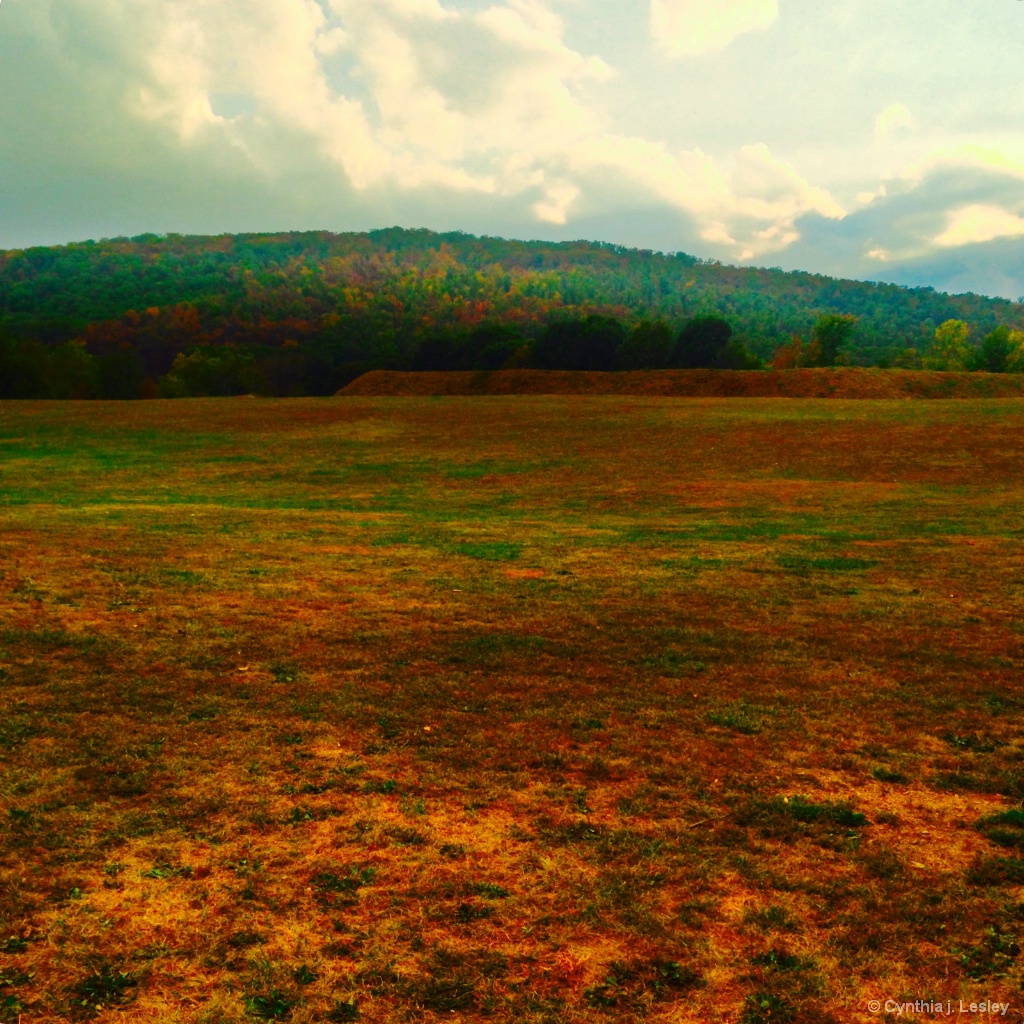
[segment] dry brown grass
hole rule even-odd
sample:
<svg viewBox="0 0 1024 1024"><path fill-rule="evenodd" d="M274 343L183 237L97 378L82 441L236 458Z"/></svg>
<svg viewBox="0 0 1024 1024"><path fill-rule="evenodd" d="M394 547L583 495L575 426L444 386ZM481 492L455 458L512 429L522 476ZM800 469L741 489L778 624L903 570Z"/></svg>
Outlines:
<svg viewBox="0 0 1024 1024"><path fill-rule="evenodd" d="M0 1019L234 1023L254 1019L400 1021L871 1021L868 999L1002 999L1021 1020L1019 934L1024 933L1024 822L1011 813L1024 796L1021 513L1024 410L1015 400L943 403L504 397L0 405L0 815Z"/></svg>

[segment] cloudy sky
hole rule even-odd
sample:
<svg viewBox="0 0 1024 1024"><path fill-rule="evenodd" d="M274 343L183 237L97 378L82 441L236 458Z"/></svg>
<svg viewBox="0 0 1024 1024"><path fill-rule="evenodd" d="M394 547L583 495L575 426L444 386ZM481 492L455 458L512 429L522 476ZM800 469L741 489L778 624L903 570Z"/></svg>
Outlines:
<svg viewBox="0 0 1024 1024"><path fill-rule="evenodd" d="M746 263L1019 297L1024 290L1024 8L1023 0L3 0L0 10L0 249L136 233L423 226L526 238L591 238Z"/></svg>

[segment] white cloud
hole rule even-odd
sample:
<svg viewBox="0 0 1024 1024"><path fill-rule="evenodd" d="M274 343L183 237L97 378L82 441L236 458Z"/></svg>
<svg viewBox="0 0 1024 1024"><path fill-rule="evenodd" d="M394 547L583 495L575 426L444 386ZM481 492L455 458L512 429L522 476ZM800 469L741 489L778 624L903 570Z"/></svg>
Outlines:
<svg viewBox="0 0 1024 1024"><path fill-rule="evenodd" d="M897 137L913 128L914 124L914 119L908 107L901 103L894 103L885 107L876 117L874 131L876 140L885 141Z"/></svg>
<svg viewBox="0 0 1024 1024"><path fill-rule="evenodd" d="M789 222L803 214L813 212L830 219L841 219L846 213L825 189L810 184L790 165L773 157L766 145L756 144L740 148L732 181L733 187L738 197L740 210L750 216L769 221Z"/></svg>
<svg viewBox="0 0 1024 1024"><path fill-rule="evenodd" d="M381 223L383 218L511 233L559 235L554 227L589 224L588 231L614 233L637 210L658 210L657 245L687 247L722 258L746 261L813 243L828 230L804 221L839 220L851 209L886 206L886 184L869 192L880 172L871 165L832 191L830 171L843 157L823 161L730 106L737 125L720 136L687 122L688 107L713 105L714 96L695 98L691 87L668 94L652 86L643 100L658 117L633 117L629 105L616 105L630 74L647 85L634 66L613 67L592 52L601 39L579 32L570 19L590 16L579 0L203 0L38 0L56 12L64 4L90 13L91 37L118 40L103 58L118 70L131 110L151 139L158 131L174 152L271 193L279 189L303 215L287 221L309 223L321 210L330 225ZM661 21L664 48L718 46L738 32L766 26L777 14L776 2L653 3L650 16ZM873 225L870 238L853 244L860 260L867 249L896 253L930 251L968 229L954 224L945 234L942 212L980 201L1011 210L1020 208L1000 194L948 196L931 207L931 218L906 216L897 230ZM890 182L892 194L914 191L913 173L925 181L946 166L1023 168L1013 147L940 149L917 133L899 148L877 147L870 159L898 155L918 160ZM889 141L909 119L909 110L883 97L857 114L862 126L875 114L880 137ZM79 45L74 18L52 18L65 52ZM690 76L687 66L658 62L651 74ZM646 8L636 5L632 29L643 39ZM694 73L702 83L711 72L710 60ZM747 61L746 50L716 59Z"/></svg>
<svg viewBox="0 0 1024 1024"><path fill-rule="evenodd" d="M949 213L946 229L934 239L934 244L945 247L952 247L992 241L997 238L1024 236L1024 218L996 206L984 204L972 204Z"/></svg>
<svg viewBox="0 0 1024 1024"><path fill-rule="evenodd" d="M744 146L722 167L699 149L672 151L661 142L614 132L588 90L615 77L611 66L566 44L563 21L541 0L505 0L479 11L453 9L436 0L330 0L327 10L314 0L284 0L257 7L252 0L179 0L172 6L156 0L138 0L160 27L148 59L149 79L141 88L143 115L167 123L187 142L203 132L219 132L265 166L274 160L255 140L269 126L304 134L343 171L354 188L414 190L429 187L524 199L524 208L542 223L564 225L597 175L615 174L694 219L703 238L745 258L786 247L799 236L794 221L808 212L839 218L844 212L824 190L814 186L760 145ZM684 3L662 12L679 32L698 26L704 42L760 25L775 15L775 4L746 0L697 9ZM255 115L228 120L216 114L210 96L223 93L254 98ZM348 60L350 69L341 81L328 75L329 60Z"/></svg>
<svg viewBox="0 0 1024 1024"><path fill-rule="evenodd" d="M952 140L936 146L933 140L923 140L914 147L921 155L883 178L875 190L859 192L856 197L862 212L873 207L877 212L873 233L883 234L889 241L864 252L869 258L893 261L919 260L938 249L1021 236L1021 218L1006 209L1024 206L1024 145L1018 137L987 140L987 144ZM875 245L874 237L865 245Z"/></svg>
<svg viewBox="0 0 1024 1024"><path fill-rule="evenodd" d="M5 170L0 245L152 230L260 230L269 225L350 228L398 222L534 237L597 236L644 246L683 248L725 259L777 262L835 273L900 272L900 266L982 261L963 246L988 244L1002 254L1024 250L1024 134L1024 64L993 60L1020 25L1021 4L998 5L980 20L959 0L934 0L924 21L907 5L860 0L832 3L760 0L172 0L34 0L4 5L0 33L0 160ZM1000 255L991 265L1024 281L1020 260ZM850 210L840 231L829 225Z"/></svg>
<svg viewBox="0 0 1024 1024"><path fill-rule="evenodd" d="M313 0L285 0L258 6L246 0L222 0L215 5L199 0L181 0L170 6L155 0L141 0L131 9L139 39L155 38L147 57L148 78L137 86L138 107L143 116L169 124L188 143L205 131L221 131L272 175L276 158L271 151L255 157L254 128L277 124L319 139L323 150L339 162L350 180L359 187L378 179L388 165L387 156L375 140L361 105L330 90L321 61L348 41L343 32L329 27L322 8ZM215 114L209 97L218 93L247 96L256 102L256 125L231 122Z"/></svg>
<svg viewBox="0 0 1024 1024"><path fill-rule="evenodd" d="M877 191L862 191L857 194L856 198L857 202L865 206L869 205L878 199L883 198L887 195L887 186L884 182L879 185Z"/></svg>
<svg viewBox="0 0 1024 1024"><path fill-rule="evenodd" d="M901 179L910 186L916 185L935 173L944 169L972 170L1024 179L1024 141L1017 134L1005 139L988 141L984 144L975 141L948 143L932 147L923 158L902 168L898 174L891 177Z"/></svg>
<svg viewBox="0 0 1024 1024"><path fill-rule="evenodd" d="M651 0L650 27L656 46L670 56L675 57L700 54L723 49L738 36L747 32L765 29L775 21L778 15L778 0Z"/></svg>
<svg viewBox="0 0 1024 1024"><path fill-rule="evenodd" d="M606 136L590 140L576 149L573 155L574 165L583 170L612 167L622 175L640 183L663 202L691 216L700 227L701 238L710 243L728 248L736 258L746 259L785 248L800 237L794 223L800 217L813 212L830 219L841 219L846 212L826 191L807 182L791 166L774 158L765 144L742 147L731 161L730 173L725 173L716 161L698 149L673 154L664 145L638 138Z"/></svg>
<svg viewBox="0 0 1024 1024"><path fill-rule="evenodd" d="M569 208L580 195L580 191L576 186L566 182L549 184L545 189L545 200L533 204L533 210L538 219L548 223L561 225L566 223Z"/></svg>
<svg viewBox="0 0 1024 1024"><path fill-rule="evenodd" d="M340 164L354 187L442 187L509 194L544 180L543 163L557 157L569 144L601 129L601 116L578 95L589 82L609 79L613 71L600 59L583 55L564 44L562 21L538 0L509 0L475 14L447 9L435 0L331 0L329 17L315 0L282 0L270 6L249 0L181 0L170 6L155 0L141 0L134 10L158 27L148 61L148 77L136 88L142 115L169 125L187 142L206 129L222 131L248 151L244 126L217 116L209 99L213 94L250 95L257 103L256 121L308 135L328 157ZM347 81L333 84L326 71L327 59L341 55L351 63Z"/></svg>

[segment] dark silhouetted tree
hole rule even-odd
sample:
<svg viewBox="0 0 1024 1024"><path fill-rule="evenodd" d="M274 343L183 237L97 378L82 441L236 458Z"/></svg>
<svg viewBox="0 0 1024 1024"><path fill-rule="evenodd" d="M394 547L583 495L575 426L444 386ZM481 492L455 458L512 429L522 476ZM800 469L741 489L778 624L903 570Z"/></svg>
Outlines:
<svg viewBox="0 0 1024 1024"><path fill-rule="evenodd" d="M469 330L448 329L433 332L422 339L416 349L412 365L414 370L496 370L501 368L525 342L520 331L513 326L497 323L486 323Z"/></svg>
<svg viewBox="0 0 1024 1024"><path fill-rule="evenodd" d="M524 337L518 329L511 325L496 323L480 325L471 332L467 341L467 346L472 354L472 368L482 370L497 370L504 366L524 344Z"/></svg>
<svg viewBox="0 0 1024 1024"><path fill-rule="evenodd" d="M723 318L716 316L699 316L688 321L682 328L678 338L674 363L679 368L690 369L719 367L723 360L729 361L728 351L733 332L730 324Z"/></svg>
<svg viewBox="0 0 1024 1024"><path fill-rule="evenodd" d="M5 399L42 398L48 397L48 386L47 377L48 365L46 349L37 341L0 336L0 397Z"/></svg>
<svg viewBox="0 0 1024 1024"><path fill-rule="evenodd" d="M675 344L669 325L663 321L652 321L645 319L639 322L624 340L618 351L618 364L622 369L633 370L656 370L672 367Z"/></svg>
<svg viewBox="0 0 1024 1024"><path fill-rule="evenodd" d="M626 336L624 326L614 318L597 315L592 315L580 320L557 320L549 324L534 348L534 361L536 366L543 369L584 370L615 370L618 364L618 352Z"/></svg>

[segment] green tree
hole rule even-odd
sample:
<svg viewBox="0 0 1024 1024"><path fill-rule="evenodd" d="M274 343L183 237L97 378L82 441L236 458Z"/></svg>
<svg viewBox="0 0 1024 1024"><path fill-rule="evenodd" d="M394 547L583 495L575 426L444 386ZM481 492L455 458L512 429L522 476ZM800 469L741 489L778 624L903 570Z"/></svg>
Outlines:
<svg viewBox="0 0 1024 1024"><path fill-rule="evenodd" d="M1009 340L1010 348L1007 360L1007 372L1016 373L1024 373L1024 331L1020 330L1010 330Z"/></svg>
<svg viewBox="0 0 1024 1024"><path fill-rule="evenodd" d="M467 345L472 353L472 369L495 370L502 368L522 345L525 340L520 330L514 326L495 322L482 324L471 331Z"/></svg>
<svg viewBox="0 0 1024 1024"><path fill-rule="evenodd" d="M46 350L38 341L17 339L0 335L0 399L49 398L47 377L48 363Z"/></svg>
<svg viewBox="0 0 1024 1024"><path fill-rule="evenodd" d="M1007 373L1009 360L1011 353L1010 328L1005 325L1000 325L987 334L983 339L979 349L974 354L970 364L971 368L992 373Z"/></svg>
<svg viewBox="0 0 1024 1024"><path fill-rule="evenodd" d="M492 322L479 325L470 330L446 328L426 335L419 341L412 360L412 369L417 370L496 370L502 368L524 342L523 334L513 325Z"/></svg>
<svg viewBox="0 0 1024 1024"><path fill-rule="evenodd" d="M893 368L900 369L921 369L922 362L920 354L916 348L911 347L904 349L893 358L891 364Z"/></svg>
<svg viewBox="0 0 1024 1024"><path fill-rule="evenodd" d="M808 361L806 365L815 366L833 366L839 360L843 349L850 339L859 318L851 314L826 313L818 315L813 325L807 357Z"/></svg>
<svg viewBox="0 0 1024 1024"><path fill-rule="evenodd" d="M255 391L252 354L235 348L207 349L197 347L187 354L178 354L170 371L160 384L160 394L165 397L196 397L237 395Z"/></svg>
<svg viewBox="0 0 1024 1024"><path fill-rule="evenodd" d="M970 329L964 321L950 318L936 328L934 339L928 352L923 359L924 369L951 371L962 371L968 368L973 352L968 338Z"/></svg>
<svg viewBox="0 0 1024 1024"><path fill-rule="evenodd" d="M698 316L688 321L682 328L678 338L674 365L682 369L714 368L730 362L730 343L733 331L731 326L724 318L717 316Z"/></svg>
<svg viewBox="0 0 1024 1024"><path fill-rule="evenodd" d="M534 359L538 367L544 369L587 370L614 370L617 366L617 356L625 336L625 327L615 318L592 314L583 319L561 320L552 321L538 341L534 349Z"/></svg>
<svg viewBox="0 0 1024 1024"><path fill-rule="evenodd" d="M644 318L633 329L620 347L618 353L618 363L625 370L655 370L671 367L675 344L669 325L663 321L652 321Z"/></svg>
<svg viewBox="0 0 1024 1024"><path fill-rule="evenodd" d="M83 340L76 340L63 343L49 352L48 380L50 397L61 399L86 399L95 397L98 390L98 377L96 359L88 351Z"/></svg>

